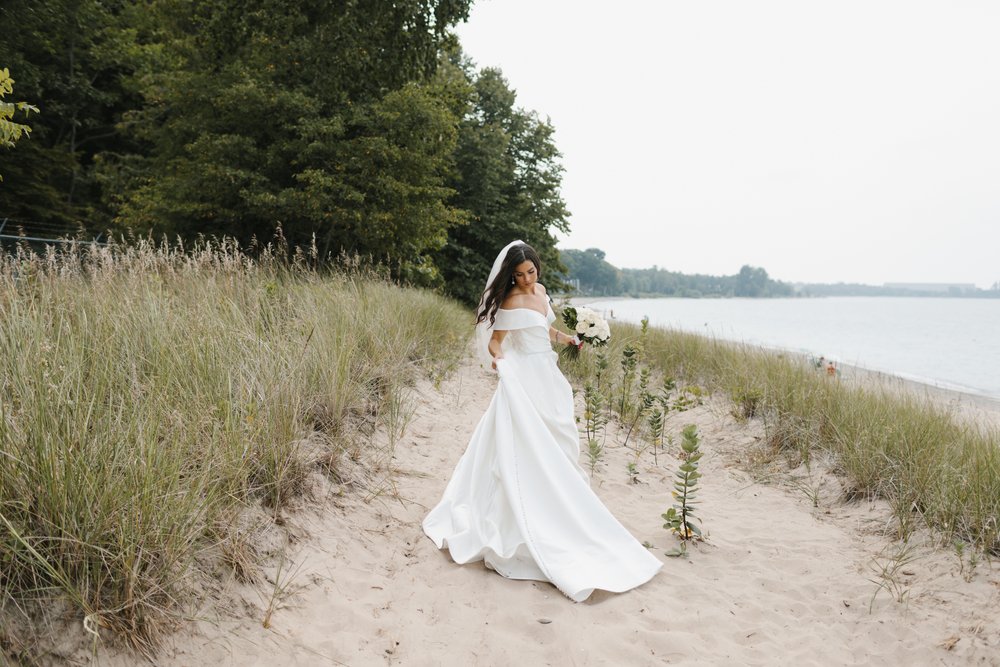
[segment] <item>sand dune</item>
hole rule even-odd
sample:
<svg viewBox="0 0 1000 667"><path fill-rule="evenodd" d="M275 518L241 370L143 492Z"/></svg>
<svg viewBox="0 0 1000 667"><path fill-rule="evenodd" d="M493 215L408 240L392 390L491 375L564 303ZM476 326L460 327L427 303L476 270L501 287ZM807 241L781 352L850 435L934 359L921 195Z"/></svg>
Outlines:
<svg viewBox="0 0 1000 667"><path fill-rule="evenodd" d="M604 460L591 480L596 492L628 529L666 563L660 574L644 586L624 594L595 593L586 603L572 603L549 584L507 580L479 565L457 566L422 533L419 522L438 498L492 392L495 377L470 361L437 390L422 382L411 395L417 411L391 462L393 477L357 477L349 490L316 480L317 502L287 518L289 561L273 560L267 577L283 583L267 628L262 624L275 587L228 584L213 596L225 601L170 639L157 660L157 665L663 665L865 665L1000 664L1000 572L980 562L970 577L953 549L938 548L929 535L917 535L909 541L907 564L897 567L890 583L877 575L891 566L901 547L883 532L891 524L886 507L868 502L844 504L836 477L820 472L821 462L792 471L783 460L764 465L752 456L761 435L759 426L736 423L721 400L670 417L672 433L689 423L698 424L705 452L700 510L708 540L693 545L687 558L665 557L678 541L661 527L677 459L661 456L657 467L648 453L640 459L638 484L629 483L626 466L634 454L611 428ZM134 664L122 655L102 658L101 664Z"/></svg>

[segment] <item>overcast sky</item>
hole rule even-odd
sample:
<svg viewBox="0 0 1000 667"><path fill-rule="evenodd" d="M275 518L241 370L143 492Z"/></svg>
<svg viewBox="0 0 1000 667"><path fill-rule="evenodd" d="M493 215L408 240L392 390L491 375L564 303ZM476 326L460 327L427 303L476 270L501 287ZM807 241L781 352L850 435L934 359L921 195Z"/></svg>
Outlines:
<svg viewBox="0 0 1000 667"><path fill-rule="evenodd" d="M469 22L456 29L467 54L481 67L498 66L517 93L519 105L551 120L564 165L563 195L571 212L571 233L559 243L564 248L600 247L618 267L659 266L688 273L733 274L744 264L764 267L773 278L795 282L965 282L987 287L1000 280L1000 2L993 0L830 0L682 0L476 0Z"/></svg>

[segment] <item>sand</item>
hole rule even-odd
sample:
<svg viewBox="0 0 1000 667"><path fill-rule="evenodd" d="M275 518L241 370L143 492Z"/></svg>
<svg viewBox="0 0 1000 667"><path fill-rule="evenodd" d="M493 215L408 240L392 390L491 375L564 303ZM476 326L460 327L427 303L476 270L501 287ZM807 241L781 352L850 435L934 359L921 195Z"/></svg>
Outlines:
<svg viewBox="0 0 1000 667"><path fill-rule="evenodd" d="M737 423L720 398L670 417L669 430L677 436L686 423L698 424L704 452L700 513L707 540L692 545L686 558L666 557L679 543L662 526L660 514L673 504L669 493L677 458L661 455L656 466L649 451L640 458L638 483L630 483L626 467L636 454L613 428L608 433L605 458L592 477L592 487L621 522L665 564L660 574L642 587L623 594L596 593L585 603L573 603L547 583L507 580L479 565L457 566L422 533L419 522L436 503L495 387L495 375L470 360L438 387L422 381L410 395L414 415L390 462L391 475L366 476L357 468L344 486L317 478L311 503L286 517L279 535L288 535L287 561L274 556L256 586L226 580L161 649L156 665L654 665L955 665L1000 665L1000 570L936 544L932 535L916 533L905 546L894 540L889 510L877 502L844 502L837 478L823 471L823 461L791 470L784 459L768 462L760 457L761 425ZM99 664L136 665L136 659L102 650ZM262 621L272 607L268 628Z"/></svg>

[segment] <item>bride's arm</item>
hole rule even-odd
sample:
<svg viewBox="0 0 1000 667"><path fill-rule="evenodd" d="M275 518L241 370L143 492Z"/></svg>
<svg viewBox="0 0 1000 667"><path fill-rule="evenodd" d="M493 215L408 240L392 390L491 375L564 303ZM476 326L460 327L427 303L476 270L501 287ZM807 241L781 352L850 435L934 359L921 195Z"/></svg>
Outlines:
<svg viewBox="0 0 1000 667"><path fill-rule="evenodd" d="M488 346L489 353L493 357L492 368L496 370L496 361L503 358L502 351L502 342L507 333L507 330L493 330Z"/></svg>
<svg viewBox="0 0 1000 667"><path fill-rule="evenodd" d="M550 340L556 343L563 343L567 345L574 343L573 338L555 328L550 326L549 331L549 336Z"/></svg>

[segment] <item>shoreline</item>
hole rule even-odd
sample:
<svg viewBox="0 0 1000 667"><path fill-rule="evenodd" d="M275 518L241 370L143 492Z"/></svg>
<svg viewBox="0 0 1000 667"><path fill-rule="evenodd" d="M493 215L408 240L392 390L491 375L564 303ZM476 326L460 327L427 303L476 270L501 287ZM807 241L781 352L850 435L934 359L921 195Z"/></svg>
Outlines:
<svg viewBox="0 0 1000 667"><path fill-rule="evenodd" d="M878 370L831 359L840 371L839 378L865 386L874 385L894 391L904 391L912 395L923 397L930 403L949 410L954 410L962 416L991 428L1000 429L1000 397L978 392L971 388L961 389L936 383L931 379L916 379L890 372ZM652 328L704 337L735 345L747 345L778 354L791 354L808 361L809 355L801 350L747 343L720 338L710 337L701 332L675 328L651 325ZM591 303L633 300L633 297L569 297L566 301L569 305L584 306ZM638 324L615 317L614 321L632 324Z"/></svg>

